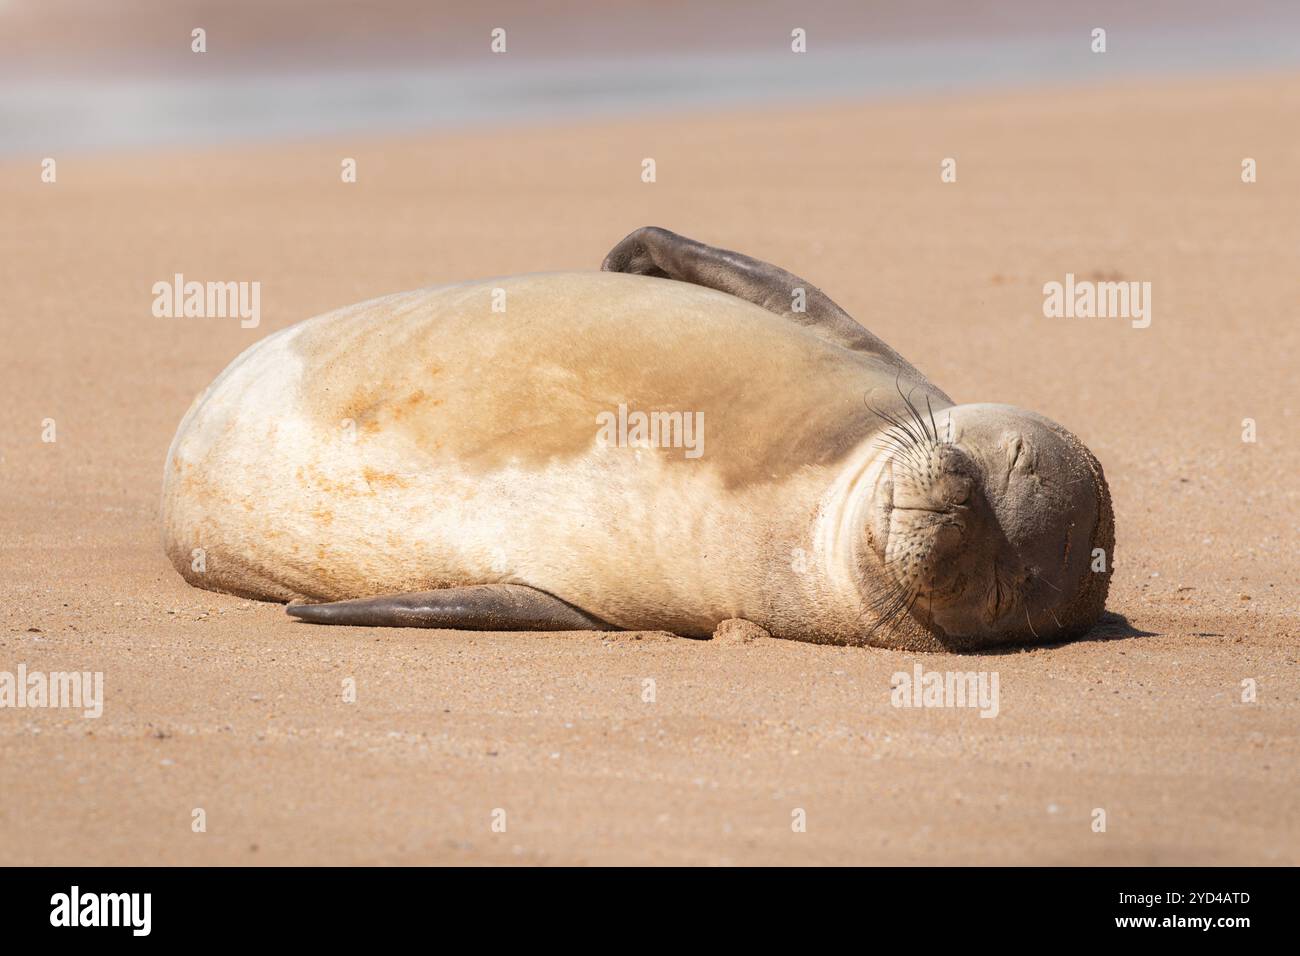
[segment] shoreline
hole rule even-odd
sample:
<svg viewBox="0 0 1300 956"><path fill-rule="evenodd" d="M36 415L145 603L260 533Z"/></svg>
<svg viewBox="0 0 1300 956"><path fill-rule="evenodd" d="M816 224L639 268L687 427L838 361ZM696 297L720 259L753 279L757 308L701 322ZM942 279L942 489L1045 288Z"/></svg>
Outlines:
<svg viewBox="0 0 1300 956"><path fill-rule="evenodd" d="M1288 75L1300 67L1300 46L1275 34L1266 39L1230 31L1218 35L1189 30L1182 42L1160 33L1137 39L1147 46L1093 54L1079 36L1059 34L1016 40L940 40L888 46L831 46L800 55L788 51L662 54L595 57L572 63L555 59L484 55L438 68L356 66L349 69L221 73L195 71L85 78L34 77L12 80L0 89L0 158L31 152L127 150L154 147L199 147L225 144L270 145L305 137L421 135L584 121L653 119L667 115L703 116L722 109L791 109L811 103L889 103L928 97L992 96L1186 83Z"/></svg>

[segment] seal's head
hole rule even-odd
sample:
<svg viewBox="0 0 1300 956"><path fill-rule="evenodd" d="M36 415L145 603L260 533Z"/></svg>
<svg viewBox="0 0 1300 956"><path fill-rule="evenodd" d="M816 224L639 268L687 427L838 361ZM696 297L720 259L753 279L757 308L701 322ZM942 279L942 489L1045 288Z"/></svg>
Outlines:
<svg viewBox="0 0 1300 956"><path fill-rule="evenodd" d="M898 418L887 417L890 425L880 440L888 455L878 477L868 538L894 589L885 608L895 614L903 606L947 648L973 648L1008 642L1028 643L1067 639L1089 630L1103 611L1111 570L1114 519L1108 490L1099 462L1073 434L1040 415L1005 404L958 405L932 414L924 408Z"/></svg>

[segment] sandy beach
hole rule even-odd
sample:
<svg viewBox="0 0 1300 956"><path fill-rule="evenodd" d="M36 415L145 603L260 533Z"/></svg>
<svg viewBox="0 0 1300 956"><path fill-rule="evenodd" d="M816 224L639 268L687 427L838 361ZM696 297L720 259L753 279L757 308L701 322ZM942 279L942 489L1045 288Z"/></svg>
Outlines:
<svg viewBox="0 0 1300 956"><path fill-rule="evenodd" d="M103 717L49 709L0 709L0 864L1300 864L1300 447L1296 444L1300 217L1300 75L1132 82L1090 89L901 98L400 137L362 135L291 144L59 156L56 184L42 183L39 156L0 161L0 321L0 669L103 671ZM597 268L608 247L648 223L775 262L817 284L959 401L1007 401L1070 426L1102 459L1114 498L1118 544L1107 619L1085 639L1065 645L958 657L767 641L725 644L657 634L505 634L321 628L292 623L281 608L191 589L163 558L156 516L167 445L192 398L250 343L306 317L390 292L491 275ZM153 317L151 286L173 276L261 282L261 323ZM1152 323L1043 317L1043 284L1066 276L1151 282ZM998 672L1000 714L891 707L891 674L924 668ZM340 182L342 158L357 159L357 183ZM940 182L943 158L957 159L957 182ZM1258 182L1241 182L1244 157L1258 161ZM642 158L656 159L657 182L640 181ZM643 679L656 679L657 702L642 702Z"/></svg>

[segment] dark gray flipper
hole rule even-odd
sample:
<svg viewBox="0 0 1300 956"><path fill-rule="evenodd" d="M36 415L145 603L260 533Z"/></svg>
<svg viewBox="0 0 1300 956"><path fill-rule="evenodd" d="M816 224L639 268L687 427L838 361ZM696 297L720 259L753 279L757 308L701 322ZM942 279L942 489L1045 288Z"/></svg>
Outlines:
<svg viewBox="0 0 1300 956"><path fill-rule="evenodd" d="M485 584L420 592L414 592L320 604L297 604L286 607L289 614L310 623L389 627L414 627L479 630L522 631L614 630L610 625L547 593L523 585Z"/></svg>
<svg viewBox="0 0 1300 956"><path fill-rule="evenodd" d="M883 341L862 326L815 286L780 268L742 254L709 246L658 227L647 226L634 231L611 250L602 264L602 270L678 280L718 290L753 303L817 332L823 338L847 349L878 355L901 370L904 375L924 380L916 369ZM803 288L806 312L793 312L794 291Z"/></svg>

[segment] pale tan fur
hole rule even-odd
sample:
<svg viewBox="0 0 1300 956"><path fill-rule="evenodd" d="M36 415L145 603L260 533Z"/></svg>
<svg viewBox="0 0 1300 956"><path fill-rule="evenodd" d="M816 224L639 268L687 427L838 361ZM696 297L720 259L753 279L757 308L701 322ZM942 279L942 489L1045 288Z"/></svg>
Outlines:
<svg viewBox="0 0 1300 956"><path fill-rule="evenodd" d="M312 319L265 339L245 352L196 401L178 431L166 463L162 514L165 548L178 570L197 586L265 599L333 600L465 584L511 582L545 590L617 626L662 628L704 636L725 618L746 617L780 637L857 644L872 618L864 604L885 587L862 534L882 453L872 440L881 426L866 404L900 414L899 373L880 358L849 351L754 305L698 286L623 274L581 273L503 278L390 296ZM679 448L598 448L598 413L615 411L621 402L634 410L704 412L704 454L692 460ZM889 642L937 646L909 620ZM900 380L940 409L950 404L926 382ZM493 312L493 289L505 289L506 312ZM194 549L203 549L206 571L192 570Z"/></svg>

